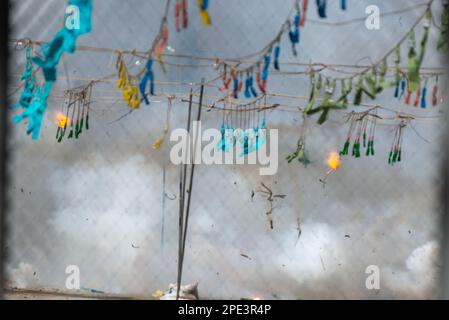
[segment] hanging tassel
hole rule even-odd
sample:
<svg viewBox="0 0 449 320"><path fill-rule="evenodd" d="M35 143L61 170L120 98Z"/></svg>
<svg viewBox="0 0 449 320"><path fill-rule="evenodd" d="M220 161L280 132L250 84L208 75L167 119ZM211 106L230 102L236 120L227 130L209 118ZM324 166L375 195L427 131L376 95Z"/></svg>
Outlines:
<svg viewBox="0 0 449 320"><path fill-rule="evenodd" d="M223 64L223 70L221 76L221 77L223 84L219 89L222 92L226 91L229 87L230 82L232 77L228 78L227 69L227 65L225 64Z"/></svg>
<svg viewBox="0 0 449 320"><path fill-rule="evenodd" d="M395 81L394 79L395 86L395 92L394 97L397 98L399 97L399 90L402 76L401 75L401 70L400 66L401 58L401 54L400 45L399 45L395 48L394 53L395 51L395 57L394 61L395 65Z"/></svg>
<svg viewBox="0 0 449 320"><path fill-rule="evenodd" d="M306 15L308 4L308 0L303 0L301 10L300 26L303 27L305 23L306 19Z"/></svg>
<svg viewBox="0 0 449 320"><path fill-rule="evenodd" d="M410 91L414 91L418 89L419 83L419 70L418 59L417 54L414 47L415 47L415 35L413 29L409 34L409 42L408 65L408 86L410 87Z"/></svg>
<svg viewBox="0 0 449 320"><path fill-rule="evenodd" d="M274 49L274 69L276 70L280 70L279 63L280 47L280 45L278 41Z"/></svg>
<svg viewBox="0 0 449 320"><path fill-rule="evenodd" d="M326 4L327 0L316 0L316 2L318 9L318 14L320 18L326 18Z"/></svg>
<svg viewBox="0 0 449 320"><path fill-rule="evenodd" d="M86 124L85 126L86 130L89 130L89 109L90 109L88 105L87 109L86 118Z"/></svg>
<svg viewBox="0 0 449 320"><path fill-rule="evenodd" d="M263 81L266 81L268 77L270 63L271 57L271 47L270 49L266 55L265 54L264 61L264 68L262 73L261 78Z"/></svg>
<svg viewBox="0 0 449 320"><path fill-rule="evenodd" d="M253 81L252 77L248 72L247 75L245 82L245 86L244 95L246 98L250 98L251 96L250 90L250 86L251 86Z"/></svg>
<svg viewBox="0 0 449 320"><path fill-rule="evenodd" d="M237 89L238 93L240 93L242 89L243 85L243 81L242 79L243 77L241 72L239 72L238 75L239 80Z"/></svg>
<svg viewBox="0 0 449 320"><path fill-rule="evenodd" d="M438 77L437 75L435 83L432 90L432 105L435 106L438 104L438 100L437 96L438 92Z"/></svg>
<svg viewBox="0 0 449 320"><path fill-rule="evenodd" d="M417 107L420 101L421 93L421 88L419 88L416 92L415 100L414 101L413 106L416 107Z"/></svg>
<svg viewBox="0 0 449 320"><path fill-rule="evenodd" d="M405 98L404 100L405 104L409 105L410 103L411 96L412 92L408 89L407 90L407 94L406 92Z"/></svg>
<svg viewBox="0 0 449 320"><path fill-rule="evenodd" d="M401 90L400 94L398 98L400 99L398 100L401 100L405 93L406 85L406 80L404 79L402 79L401 84Z"/></svg>
<svg viewBox="0 0 449 320"><path fill-rule="evenodd" d="M207 9L208 11L209 0L198 0L198 4L200 11L200 16L205 26L211 26L211 19L209 15Z"/></svg>
<svg viewBox="0 0 449 320"><path fill-rule="evenodd" d="M443 4L443 9L441 19L440 35L438 40L437 49L440 52L445 52L447 49L449 34L449 2L445 1Z"/></svg>
<svg viewBox="0 0 449 320"><path fill-rule="evenodd" d="M346 10L347 8L347 0L341 0L340 5L341 3L341 8L342 10Z"/></svg>
<svg viewBox="0 0 449 320"><path fill-rule="evenodd" d="M235 99L238 99L238 92L239 80L236 74L234 72L233 79L233 95Z"/></svg>
<svg viewBox="0 0 449 320"><path fill-rule="evenodd" d="M249 73L247 73L247 77L245 83L245 89L244 94L246 98L250 98L252 94L253 97L257 97L257 93L254 87L253 82L253 73L251 72Z"/></svg>
<svg viewBox="0 0 449 320"><path fill-rule="evenodd" d="M176 0L174 13L175 15L175 28L178 33L180 30L180 18L181 2L180 0Z"/></svg>
<svg viewBox="0 0 449 320"><path fill-rule="evenodd" d="M188 19L187 4L187 0L181 0L181 4L182 20L182 25L184 29L187 29L188 25Z"/></svg>
<svg viewBox="0 0 449 320"><path fill-rule="evenodd" d="M400 97L399 96L399 92L400 82L397 82L396 84L394 96L396 98Z"/></svg>
<svg viewBox="0 0 449 320"><path fill-rule="evenodd" d="M425 13L424 26L424 30L422 38L419 47L419 54L415 50L415 34L414 30L410 31L409 36L408 70L408 77L410 90L414 91L418 90L420 83L420 76L419 72L423 59L426 45L428 37L431 15L429 8Z"/></svg>
<svg viewBox="0 0 449 320"><path fill-rule="evenodd" d="M45 83L42 87L36 87L28 98L29 104L23 113L13 118L13 122L15 125L28 117L28 125L27 134L31 134L33 140L37 140L39 136L43 117L47 108L48 98L52 90L53 85L57 78L57 67L62 56L65 52L72 53L76 52L76 42L78 37L91 31L92 0L69 0L68 5L76 6L79 10L79 14L80 28L76 29L69 29L64 26L54 37L50 42L42 47L42 54L32 58L33 63L37 65L42 71L44 75ZM26 93L30 94L29 88L25 88Z"/></svg>
<svg viewBox="0 0 449 320"><path fill-rule="evenodd" d="M300 41L300 32L299 28L300 22L300 11L299 7L297 7L296 14L294 18L293 23L291 23L288 20L289 37L292 47L293 55L297 57L297 53L296 46Z"/></svg>
<svg viewBox="0 0 449 320"><path fill-rule="evenodd" d="M24 71L21 76L20 81L24 81L23 85L24 89L21 95L17 104L11 107L14 109L20 106L25 109L28 108L32 100L36 86L33 65L31 55L31 49L29 44L26 50L26 66Z"/></svg>
<svg viewBox="0 0 449 320"><path fill-rule="evenodd" d="M159 62L161 66L163 72L166 73L165 63L164 62L162 58L162 55L167 45L168 37L168 26L167 21L164 21L162 27L160 38L156 46L155 51L157 59Z"/></svg>
<svg viewBox="0 0 449 320"><path fill-rule="evenodd" d="M426 80L424 86L422 90L421 98L421 102L420 107L422 108L426 108L427 104L426 103L427 87L427 78Z"/></svg>
<svg viewBox="0 0 449 320"><path fill-rule="evenodd" d="M265 93L265 82L261 79L261 75L260 64L258 64L257 68L256 77L256 81L258 85L259 89L262 93Z"/></svg>
<svg viewBox="0 0 449 320"><path fill-rule="evenodd" d="M147 106L151 103L150 102L145 91L148 80L150 83L150 90L149 94L154 96L154 76L152 68L153 62L153 61L150 57L147 62L146 68L146 72L140 82L139 87L140 92Z"/></svg>

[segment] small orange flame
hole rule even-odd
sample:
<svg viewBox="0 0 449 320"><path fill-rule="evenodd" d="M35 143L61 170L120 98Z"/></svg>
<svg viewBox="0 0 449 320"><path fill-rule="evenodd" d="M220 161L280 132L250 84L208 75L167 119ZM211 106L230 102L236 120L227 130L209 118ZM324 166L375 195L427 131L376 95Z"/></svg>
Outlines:
<svg viewBox="0 0 449 320"><path fill-rule="evenodd" d="M331 169L331 170L336 171L340 166L341 162L339 154L336 152L331 152L329 155L328 160L327 158L327 163Z"/></svg>
<svg viewBox="0 0 449 320"><path fill-rule="evenodd" d="M62 113L61 112L57 112L56 115L56 125L57 123L58 127L63 128L67 126L70 122L70 121L69 117L68 117Z"/></svg>

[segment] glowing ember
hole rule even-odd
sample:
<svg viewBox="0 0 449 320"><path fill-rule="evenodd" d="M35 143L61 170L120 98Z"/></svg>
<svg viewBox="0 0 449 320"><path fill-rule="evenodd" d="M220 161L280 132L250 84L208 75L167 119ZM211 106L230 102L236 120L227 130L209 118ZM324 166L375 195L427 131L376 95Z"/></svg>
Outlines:
<svg viewBox="0 0 449 320"><path fill-rule="evenodd" d="M70 120L67 116L60 112L57 112L56 115L56 125L57 123L58 127L63 128L67 126L69 124Z"/></svg>
<svg viewBox="0 0 449 320"><path fill-rule="evenodd" d="M330 168L335 171L339 168L341 163L339 154L336 152L331 152L327 160L327 162Z"/></svg>

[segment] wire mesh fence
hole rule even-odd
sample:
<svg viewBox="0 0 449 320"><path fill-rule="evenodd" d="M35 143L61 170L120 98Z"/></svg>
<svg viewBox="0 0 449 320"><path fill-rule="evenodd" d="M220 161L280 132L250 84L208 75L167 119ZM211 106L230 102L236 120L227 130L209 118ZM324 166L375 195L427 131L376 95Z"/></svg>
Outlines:
<svg viewBox="0 0 449 320"><path fill-rule="evenodd" d="M279 129L278 170L274 176L261 176L256 165L200 165L196 167L182 283L199 283L199 297L207 299L263 298L267 299L346 298L436 298L439 293L440 207L437 200L443 181L440 176L442 155L440 146L444 132L444 119L434 117L442 114L444 105L422 109L403 105L392 97L394 89L382 93L374 103L429 118L415 121L404 132L402 163L388 166L388 154L394 135L392 121L379 124L376 133L376 153L374 157L343 157L340 169L329 176L324 187L321 182L328 168L325 160L329 153L343 148L348 129L344 111L332 112L328 123L317 125L314 118L309 119L306 132L308 153L311 163L306 167L296 161L289 163L284 159L296 148L303 116L295 107L304 107L305 102L283 97L269 97L267 103L290 104L289 110L266 110L267 127ZM22 125L12 126L10 138L8 235L6 239L8 258L6 266L8 287L66 290L67 266L76 265L80 272L80 290L88 292L150 297L157 290L166 290L170 283L176 283L178 244L179 167L170 162L168 136L159 151L150 147L162 134L169 102L165 96L154 97L150 105L130 113L116 87L115 54L79 51L72 55L65 55L59 70L59 79L51 96L40 139L32 142ZM203 27L195 1L188 1L189 27L179 33L174 30L172 6L169 13L169 46L173 53L201 57L236 57L255 53L275 36L291 9L293 1L230 1L210 2L211 27ZM310 8L306 25L302 30L298 57L292 56L288 39L282 39L281 70L298 72L299 66L288 66L289 62L325 62L339 64L369 64L385 54L410 28L424 10L418 7L410 11L382 18L380 31L367 30L362 22L335 27L320 24L314 8ZM158 29L165 1L98 1L94 1L93 32L79 40L80 45L121 50L147 51ZM60 27L65 5L63 1L27 1L13 2L11 19L12 37L48 41ZM63 109L64 91L109 74L114 76L93 87L91 128L76 140L56 142L55 114ZM167 57L167 62L184 66L168 65L167 74L155 63L156 92L187 98L192 83L197 93L201 77L210 80L218 76L211 61L191 58ZM337 1L329 1L328 16L329 21L343 21L365 16L365 7L374 3L383 12L392 12L420 1L352 1L347 11L340 11ZM273 74L268 83L269 91L302 96L309 95L308 78L303 75ZM24 54L11 46L10 91L16 91L24 64ZM175 99L170 117L170 130L185 127L188 103ZM432 28L424 66L439 67L444 59L435 50L438 30ZM221 127L222 115L218 110L204 108L202 119L202 129ZM380 269L380 290L370 290L366 288L367 267L373 265ZM272 204L261 195L262 183L280 197L273 203L272 229L266 215ZM144 63L143 59L129 58L130 70L137 70ZM213 86L205 86L206 96L218 97L222 94ZM435 20L439 19L442 5L434 3ZM17 93L11 97L11 104L18 99ZM214 103L210 97L205 105Z"/></svg>

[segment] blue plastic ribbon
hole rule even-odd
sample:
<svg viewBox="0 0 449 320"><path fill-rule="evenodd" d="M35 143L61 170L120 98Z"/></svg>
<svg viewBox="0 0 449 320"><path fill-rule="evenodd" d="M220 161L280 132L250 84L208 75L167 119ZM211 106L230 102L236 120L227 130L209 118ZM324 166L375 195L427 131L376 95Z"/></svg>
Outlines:
<svg viewBox="0 0 449 320"><path fill-rule="evenodd" d="M426 104L427 87L427 86L428 85L425 85L422 91L421 102L421 108L426 108L427 105Z"/></svg>
<svg viewBox="0 0 449 320"><path fill-rule="evenodd" d="M397 82L395 87L395 91L394 96L396 98L398 98L399 94L399 90L400 82Z"/></svg>
<svg viewBox="0 0 449 320"><path fill-rule="evenodd" d="M235 99L238 99L238 92L239 80L236 76L233 80L233 95Z"/></svg>
<svg viewBox="0 0 449 320"><path fill-rule="evenodd" d="M20 81L24 81L24 89L21 95L18 103L12 106L13 110L19 106L25 109L28 108L32 100L35 88L36 88L35 77L33 74L33 64L31 58L31 48L28 46L26 49L26 66L25 70L21 76Z"/></svg>
<svg viewBox="0 0 449 320"><path fill-rule="evenodd" d="M149 86L150 91L150 95L154 95L154 74L152 69L153 61L151 58L149 58L146 65L146 71L139 84L139 89L144 99L146 105L147 105L151 104L145 92L146 87L149 80L150 85Z"/></svg>
<svg viewBox="0 0 449 320"><path fill-rule="evenodd" d="M267 80L269 71L269 68L271 57L269 52L264 58L264 66L261 77L262 80Z"/></svg>
<svg viewBox="0 0 449 320"><path fill-rule="evenodd" d="M300 40L300 32L299 28L300 20L300 12L298 9L297 12L294 18L293 24L293 28L290 28L289 33L289 38L292 45L293 54L296 56L297 55L296 44L298 44Z"/></svg>
<svg viewBox="0 0 449 320"><path fill-rule="evenodd" d="M399 96L399 100L402 99L403 96L405 92L406 86L406 80L404 79L402 79L401 84L401 91Z"/></svg>
<svg viewBox="0 0 449 320"><path fill-rule="evenodd" d="M280 46L278 43L274 49L274 66L275 70L280 70L279 63L280 50Z"/></svg>
<svg viewBox="0 0 449 320"><path fill-rule="evenodd" d="M29 104L21 115L16 116L12 119L15 125L26 118L29 118L27 134L31 134L33 140L38 140L43 117L47 108L47 101L52 89L53 85L57 78L57 67L64 52L73 53L76 51L76 41L78 36L85 34L91 31L92 0L69 0L67 5L79 8L79 28L71 28L63 27L48 44L42 46L42 57L38 56L32 58L33 63L37 65L43 72L45 83L44 87L37 87L31 92L31 98L28 96L30 93L25 87L24 93ZM66 19L69 17L66 14Z"/></svg>
<svg viewBox="0 0 449 320"><path fill-rule="evenodd" d="M341 8L342 10L346 10L347 8L347 0L341 0Z"/></svg>
<svg viewBox="0 0 449 320"><path fill-rule="evenodd" d="M209 1L210 0L202 0L201 8L202 10L206 10L208 9Z"/></svg>
<svg viewBox="0 0 449 320"><path fill-rule="evenodd" d="M316 2L318 9L318 14L320 18L326 18L326 0L316 0Z"/></svg>
<svg viewBox="0 0 449 320"><path fill-rule="evenodd" d="M246 98L250 98L251 96L250 87L252 86L253 82L253 76L249 74L248 74L246 79L245 82L245 86L244 95Z"/></svg>

